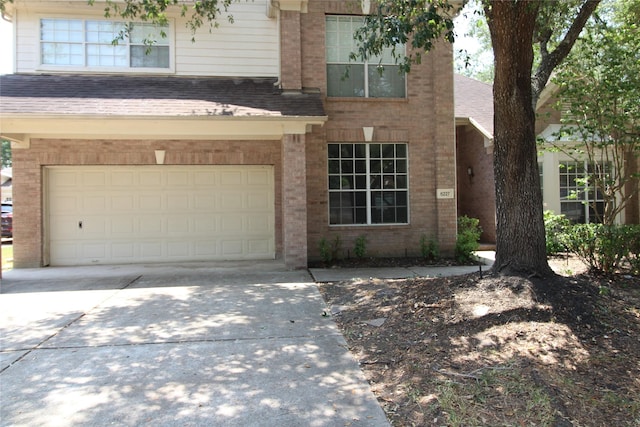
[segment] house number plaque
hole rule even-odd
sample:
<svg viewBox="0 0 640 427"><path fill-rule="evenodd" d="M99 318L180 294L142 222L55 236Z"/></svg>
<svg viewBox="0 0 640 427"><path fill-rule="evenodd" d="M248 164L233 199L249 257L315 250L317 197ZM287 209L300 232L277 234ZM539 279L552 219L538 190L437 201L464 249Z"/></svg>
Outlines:
<svg viewBox="0 0 640 427"><path fill-rule="evenodd" d="M453 199L454 197L454 189L437 189L437 199Z"/></svg>

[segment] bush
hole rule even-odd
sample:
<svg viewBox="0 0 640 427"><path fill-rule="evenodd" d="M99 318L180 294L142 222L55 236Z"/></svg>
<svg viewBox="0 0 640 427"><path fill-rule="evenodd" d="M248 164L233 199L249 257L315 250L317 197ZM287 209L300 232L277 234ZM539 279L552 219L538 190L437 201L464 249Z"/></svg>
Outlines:
<svg viewBox="0 0 640 427"><path fill-rule="evenodd" d="M321 258L325 263L330 263L335 260L338 260L342 245L341 237L337 235L334 240L331 244L327 239L323 237L319 242L319 246Z"/></svg>
<svg viewBox="0 0 640 427"><path fill-rule="evenodd" d="M354 254L355 254L357 258L364 258L366 254L366 246L367 240L365 235L360 235L362 236L358 236L355 240L354 247Z"/></svg>
<svg viewBox="0 0 640 427"><path fill-rule="evenodd" d="M552 211L548 210L544 212L544 220L546 239L546 251L547 255L554 255L560 252L564 252L566 248L563 242L563 236L567 229L571 224L569 220L562 214L556 214Z"/></svg>
<svg viewBox="0 0 640 427"><path fill-rule="evenodd" d="M590 269L610 273L622 268L626 261L631 270L637 274L639 267L638 252L640 248L640 226L636 225L577 224L569 227L563 237L563 241L569 251L585 262Z"/></svg>
<svg viewBox="0 0 640 427"><path fill-rule="evenodd" d="M482 230L479 224L479 219L475 218L471 218L466 215L458 218L458 232L455 249L455 257L460 262L468 262L473 260L473 252L479 248L479 241Z"/></svg>
<svg viewBox="0 0 640 427"><path fill-rule="evenodd" d="M432 237L427 238L427 237L424 233L420 239L420 252L422 257L428 260L434 260L439 258L439 248L437 240Z"/></svg>

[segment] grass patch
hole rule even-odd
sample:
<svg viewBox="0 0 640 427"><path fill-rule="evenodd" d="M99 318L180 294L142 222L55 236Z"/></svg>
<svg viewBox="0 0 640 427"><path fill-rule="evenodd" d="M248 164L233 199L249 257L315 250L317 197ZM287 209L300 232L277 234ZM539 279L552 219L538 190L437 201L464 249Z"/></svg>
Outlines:
<svg viewBox="0 0 640 427"><path fill-rule="evenodd" d="M551 398L543 387L536 384L519 367L488 367L475 374L475 378L443 378L437 388L438 401L441 409L445 415L450 426L486 425L504 426L512 425L515 419L521 425L551 426L554 422L555 412Z"/></svg>

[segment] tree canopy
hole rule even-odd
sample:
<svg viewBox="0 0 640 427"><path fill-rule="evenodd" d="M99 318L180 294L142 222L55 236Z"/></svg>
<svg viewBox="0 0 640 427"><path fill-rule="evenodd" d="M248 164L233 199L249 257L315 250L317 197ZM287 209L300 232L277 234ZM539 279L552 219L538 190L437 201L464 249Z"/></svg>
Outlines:
<svg viewBox="0 0 640 427"><path fill-rule="evenodd" d="M558 142L552 144L575 160L587 161L589 173L584 178L583 187L590 187L600 195L604 205L603 212L595 209L600 221L606 224L613 224L627 202L637 190L638 173L633 166L640 154L640 104L638 100L640 83L640 0L630 0L626 2L608 2L600 14L593 19L567 59L558 69L552 81L559 87L557 107L562 113L562 128L558 135Z"/></svg>

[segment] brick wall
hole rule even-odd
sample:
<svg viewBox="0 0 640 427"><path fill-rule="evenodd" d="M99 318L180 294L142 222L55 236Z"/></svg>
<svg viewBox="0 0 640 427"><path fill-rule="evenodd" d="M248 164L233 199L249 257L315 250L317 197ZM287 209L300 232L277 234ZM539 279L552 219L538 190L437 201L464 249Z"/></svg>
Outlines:
<svg viewBox="0 0 640 427"><path fill-rule="evenodd" d="M57 165L155 165L154 150L166 150L165 165L274 165L276 236L276 256L281 258L283 245L282 236L282 198L281 185L282 181L281 148L281 141L189 141L185 140L165 141L139 140L66 140L32 139L30 149L14 149L13 154L14 166L13 170L15 194L14 251L14 268L41 267L43 262L43 243L46 236L43 232L43 205L44 201L43 186L43 167Z"/></svg>
<svg viewBox="0 0 640 427"><path fill-rule="evenodd" d="M458 212L459 216L465 215L479 219L483 232L481 236L481 243L496 243L496 237L495 194L493 164L493 154L484 147L484 136L470 126L458 126L456 130L457 138L457 176ZM473 176L469 176L468 167L472 168Z"/></svg>
<svg viewBox="0 0 640 427"><path fill-rule="evenodd" d="M338 235L342 240L344 249L353 253L353 242L358 235L366 234L369 254L377 256L390 256L419 255L419 240L422 234L438 238L442 252L451 253L455 245L456 223L456 199L435 199L436 188L455 188L455 163L452 46L438 42L434 51L424 56L421 65L415 66L407 77L408 99L339 99L325 98L325 106L329 119L323 128L315 128L306 137L308 234L308 249L310 259L319 259L319 243L322 238L332 240ZM406 142L409 146L410 225L393 226L328 226L327 142L364 142L363 126L374 127L373 142ZM309 12L301 15L302 65L302 86L308 89L317 89L326 97L326 73L324 36L325 14L358 14L354 3L339 1L315 1L309 3Z"/></svg>

